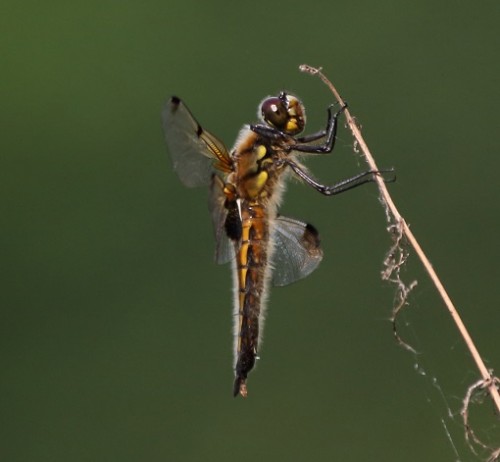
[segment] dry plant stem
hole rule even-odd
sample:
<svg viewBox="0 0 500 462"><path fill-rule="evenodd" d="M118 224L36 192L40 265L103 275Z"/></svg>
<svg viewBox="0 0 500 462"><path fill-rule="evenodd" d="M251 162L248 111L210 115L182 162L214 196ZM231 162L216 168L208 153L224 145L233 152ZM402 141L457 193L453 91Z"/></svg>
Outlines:
<svg viewBox="0 0 500 462"><path fill-rule="evenodd" d="M498 413L500 416L500 396L497 387L497 382L485 365L473 341L444 287L406 222L397 209L387 189L386 185L381 177L376 177L376 181L383 201L391 213L394 220L402 229L404 234L418 256L446 306L466 344L481 375L482 379L488 386L489 393L496 407ZM347 108L344 112L349 126L371 170L379 170L362 136L358 126ZM345 103L333 85L320 70L307 65L301 65L299 70L318 76L325 83L335 96L341 106L345 105Z"/></svg>
<svg viewBox="0 0 500 462"><path fill-rule="evenodd" d="M483 449L490 450L494 449L481 441L476 435L473 429L469 423L469 408L473 395L482 390L488 388L489 384L484 382L482 379L470 386L463 400L463 405L460 413L461 413L465 429L465 436L471 450L477 455L474 445L481 447ZM490 454L490 458L488 458L488 462L492 462L499 459L500 453L500 448L498 448ZM497 386L500 384L500 380L494 377L493 380Z"/></svg>
<svg viewBox="0 0 500 462"><path fill-rule="evenodd" d="M488 458L487 462L494 462L499 460L500 456L500 448L498 449L492 453L490 457Z"/></svg>

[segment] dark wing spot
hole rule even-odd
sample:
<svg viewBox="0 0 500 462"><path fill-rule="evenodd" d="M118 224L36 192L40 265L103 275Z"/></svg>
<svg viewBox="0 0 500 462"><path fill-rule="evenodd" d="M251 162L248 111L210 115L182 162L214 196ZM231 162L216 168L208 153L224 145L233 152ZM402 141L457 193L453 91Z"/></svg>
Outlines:
<svg viewBox="0 0 500 462"><path fill-rule="evenodd" d="M301 240L304 246L310 253L314 253L315 251L319 250L320 246L320 239L318 230L311 224L307 224L305 228L304 233Z"/></svg>

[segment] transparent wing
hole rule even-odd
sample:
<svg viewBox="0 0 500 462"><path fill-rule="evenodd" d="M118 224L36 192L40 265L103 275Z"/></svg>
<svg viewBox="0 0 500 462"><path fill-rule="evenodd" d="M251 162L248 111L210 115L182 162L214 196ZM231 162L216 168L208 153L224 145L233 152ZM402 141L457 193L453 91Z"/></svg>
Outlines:
<svg viewBox="0 0 500 462"><path fill-rule="evenodd" d="M284 286L303 278L307 276L317 268L323 257L323 253L320 247L320 241L318 232L313 226L294 219L279 216L275 221L273 236L275 247L273 261L273 272L272 281L274 286Z"/></svg>
<svg viewBox="0 0 500 462"><path fill-rule="evenodd" d="M184 103L178 98L174 96L167 101L162 112L163 126L167 145L173 164L174 170L185 185L189 187L208 185L214 168L224 171L230 171L232 162L229 153L223 143L200 126Z"/></svg>
<svg viewBox="0 0 500 462"><path fill-rule="evenodd" d="M212 219L213 228L216 242L215 257L216 262L220 264L228 263L230 261L235 258L235 251L233 242L228 237L225 227L226 221L228 214L228 210L225 205L226 197L223 191L224 184L220 177L214 174L213 173L210 191L209 208Z"/></svg>

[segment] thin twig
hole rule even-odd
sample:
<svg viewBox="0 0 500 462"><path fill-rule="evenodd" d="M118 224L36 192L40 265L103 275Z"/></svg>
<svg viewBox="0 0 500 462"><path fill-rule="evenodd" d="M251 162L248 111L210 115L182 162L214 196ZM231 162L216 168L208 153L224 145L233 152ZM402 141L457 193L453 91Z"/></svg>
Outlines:
<svg viewBox="0 0 500 462"><path fill-rule="evenodd" d="M494 377L486 367L472 339L451 300L444 287L433 268L406 222L397 209L382 178L378 175L375 179L381 195L381 199L387 211L389 211L393 221L400 227L407 240L414 249L429 276L436 288L461 335L481 375L483 383L487 388L496 408L497 413L500 415L500 397L498 389L498 378ZM362 136L359 128L347 108L344 112L349 126L357 143L363 154L371 170L375 171L379 170ZM333 85L321 71L321 68L318 69L304 64L299 67L301 71L318 76L328 87L332 92L341 106L345 105L344 101Z"/></svg>

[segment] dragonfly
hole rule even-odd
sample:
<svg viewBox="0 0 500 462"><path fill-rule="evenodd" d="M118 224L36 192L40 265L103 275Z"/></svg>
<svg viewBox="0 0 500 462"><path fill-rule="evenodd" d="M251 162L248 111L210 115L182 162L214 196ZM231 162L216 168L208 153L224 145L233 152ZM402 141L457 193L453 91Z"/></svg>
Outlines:
<svg viewBox="0 0 500 462"><path fill-rule="evenodd" d="M333 196L374 180L382 171L366 171L328 186L316 181L299 161L306 154L326 154L332 152L335 144L338 120L346 105L334 112L334 105L328 106L326 128L310 135L298 136L304 131L306 120L304 104L295 96L282 90L277 96L269 96L262 101L258 110L259 123L243 126L232 149L228 150L224 143L201 126L181 99L174 95L167 101L162 112L163 127L167 146L175 171L183 184L188 187L209 186L209 207L216 241L215 260L221 264L231 262L234 282L234 375L233 396L248 397L247 381L249 372L254 368L259 354L269 285L284 286L306 277L317 268L323 257L318 231L312 225L279 214L287 177L293 175L325 196Z"/></svg>

